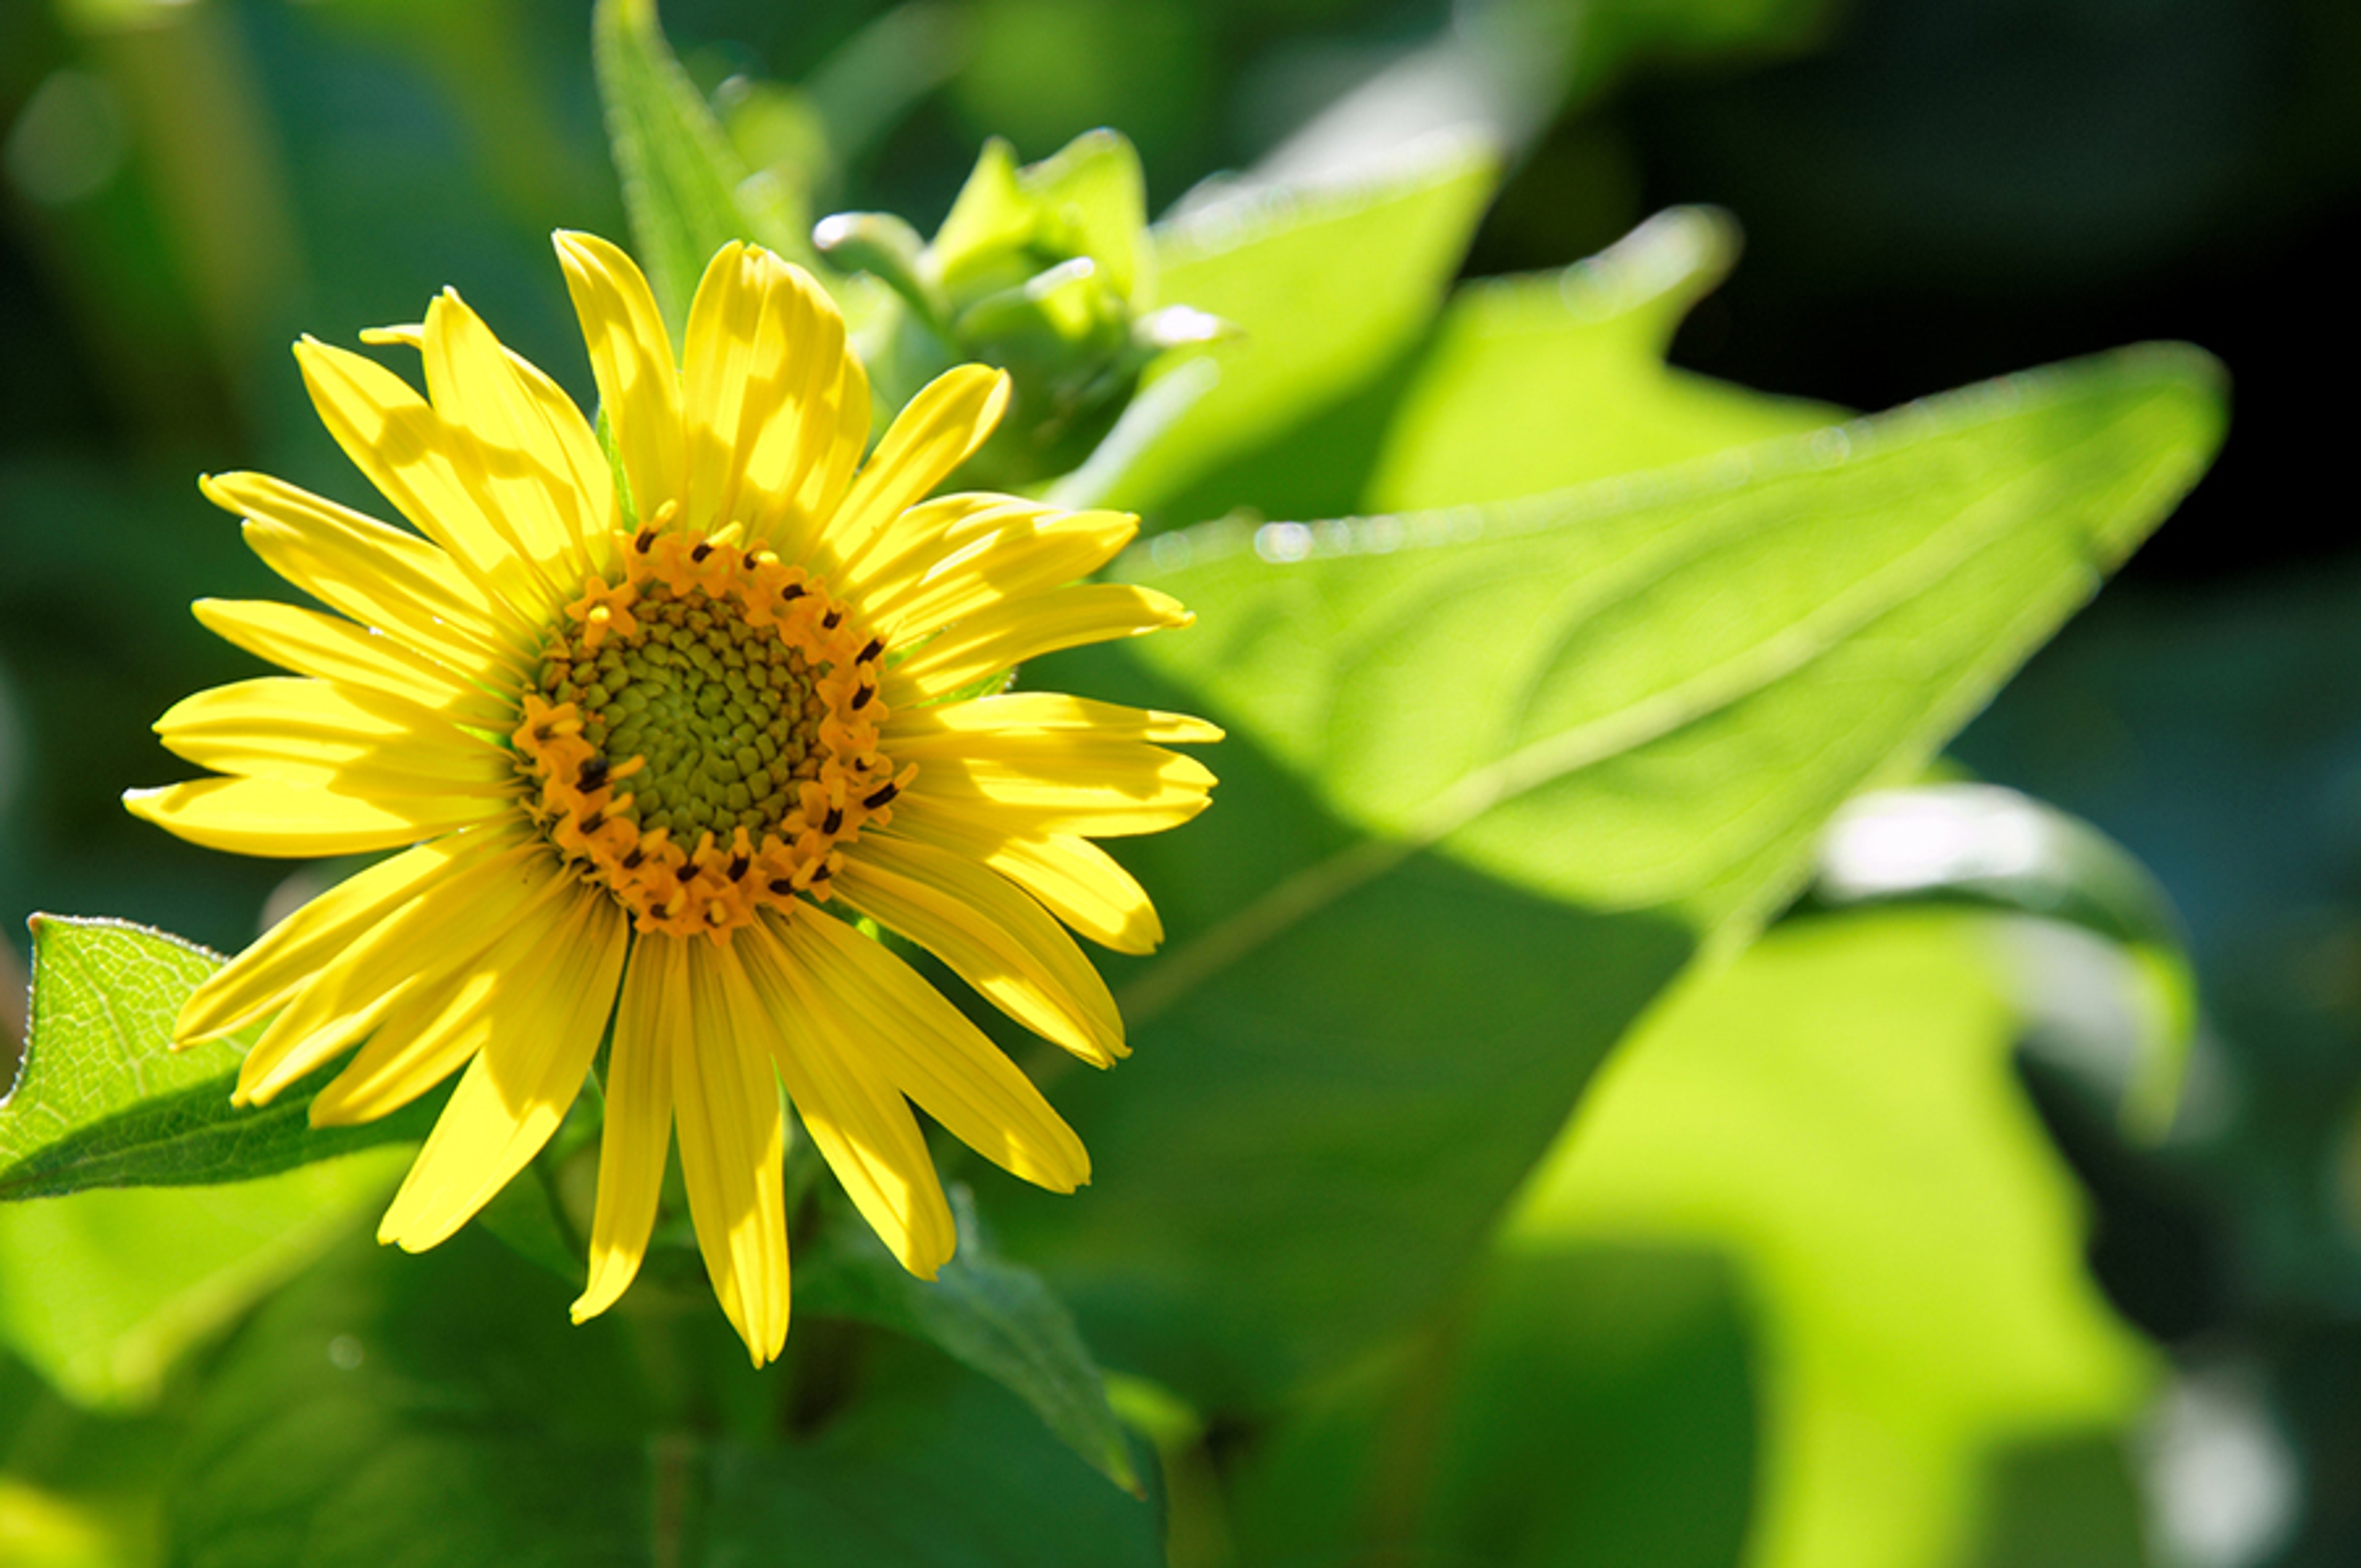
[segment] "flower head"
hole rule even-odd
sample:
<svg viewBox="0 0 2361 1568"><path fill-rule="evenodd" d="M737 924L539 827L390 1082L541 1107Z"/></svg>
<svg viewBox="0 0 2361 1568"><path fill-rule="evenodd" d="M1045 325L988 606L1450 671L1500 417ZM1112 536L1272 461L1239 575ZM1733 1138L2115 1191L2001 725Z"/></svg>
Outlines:
<svg viewBox="0 0 2361 1568"><path fill-rule="evenodd" d="M157 722L167 747L217 775L127 796L131 810L194 842L251 854L305 857L398 850L298 910L197 989L175 1036L188 1045L264 1023L236 1093L254 1104L351 1051L310 1107L321 1125L382 1117L457 1072L460 1080L380 1226L379 1238L418 1251L453 1234L545 1145L604 1051L602 1161L579 1321L614 1302L641 1265L673 1139L714 1290L759 1365L783 1345L789 1307L780 1090L860 1211L911 1271L930 1277L953 1250L953 1224L910 1104L1013 1174L1061 1191L1088 1179L1083 1147L1026 1078L923 978L838 914L864 916L929 951L1017 1022L1099 1066L1126 1053L1116 1008L1065 927L1124 952L1151 948L1161 931L1142 889L1090 840L1173 827L1205 806L1211 774L1159 743L1218 739L1202 720L1044 693L999 694L1002 673L1047 652L1186 623L1179 604L1139 587L1077 584L1128 542L1137 521L983 493L925 499L988 436L1008 397L1005 375L970 365L928 385L864 458L871 394L834 306L807 275L757 247L725 247L697 290L679 360L638 269L606 241L563 233L556 241L610 430L612 459L574 403L446 291L416 325L368 335L421 351L428 396L370 359L306 339L296 355L324 423L416 535L260 474L204 480L268 565L340 614L269 602L201 601L198 617L225 638L293 673L201 691Z"/></svg>

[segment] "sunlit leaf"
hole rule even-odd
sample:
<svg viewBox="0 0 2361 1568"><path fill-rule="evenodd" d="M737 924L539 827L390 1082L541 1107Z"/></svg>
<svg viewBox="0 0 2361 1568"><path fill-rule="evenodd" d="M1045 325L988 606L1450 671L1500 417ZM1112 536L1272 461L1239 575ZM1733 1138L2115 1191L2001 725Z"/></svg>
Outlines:
<svg viewBox="0 0 2361 1568"><path fill-rule="evenodd" d="M1472 283L1453 297L1392 417L1360 506L1369 511L1405 510L1502 500L1676 462L1834 422L1842 411L1801 400L1769 397L1666 366L1664 354L1687 309L1722 279L1737 251L1736 225L1726 215L1696 208L1661 214L1606 252L1559 273Z"/></svg>
<svg viewBox="0 0 2361 1568"><path fill-rule="evenodd" d="M1519 1205L1506 1245L1542 1253L1592 1243L1671 1242L1716 1246L1739 1263L1763 1318L1768 1493L1748 1558L1764 1568L1911 1568L1952 1563L1975 1530L1982 1472L2009 1442L2119 1429L2136 1411L2147 1382L2148 1354L2106 1305L2083 1266L2081 1197L2014 1080L2009 1059L2018 1025L1984 942L1989 918L1913 909L1783 925L1731 969L1692 986L1630 1042Z"/></svg>
<svg viewBox="0 0 2361 1568"><path fill-rule="evenodd" d="M152 1398L179 1357L285 1279L390 1193L407 1151L379 1149L249 1182L168 1190L102 1190L0 1207L0 1341L4 1341L59 1390L81 1403L104 1407L136 1406Z"/></svg>
<svg viewBox="0 0 2361 1568"><path fill-rule="evenodd" d="M1238 328L1235 337L1171 359L1167 374L1181 371L1202 356L1219 367L1220 380L1180 418L1131 455L1126 470L1104 486L1104 504L1152 511L1190 492L1185 516L1204 516L1258 497L1233 493L1216 481L1217 471L1242 453L1264 446L1350 392L1417 339L1440 299L1498 178L1497 160L1488 148L1460 143L1444 153L1425 152L1385 178L1339 187L1264 188L1213 198L1151 230L1159 299L1209 313Z"/></svg>
<svg viewBox="0 0 2361 1568"><path fill-rule="evenodd" d="M1461 1293L1420 1336L1378 1368L1289 1412L1236 1475L1240 1528L1257 1561L1588 1562L1770 1568L1924 1568L1963 1562L1979 1543L1992 1563L2132 1562L2122 1437L2144 1393L2150 1357L2103 1303L2083 1266L2081 1196L2010 1071L2019 1025L1995 932L2029 922L1947 911L1892 909L1784 924L1725 971L1701 975L1639 1031L1607 1071Z"/></svg>
<svg viewBox="0 0 2361 1568"><path fill-rule="evenodd" d="M27 1568L142 1568L156 1562L158 1487L175 1464L183 1423L170 1398L152 1408L135 1410L96 1408L73 1402L52 1387L4 1345L0 1347L0 1561Z"/></svg>
<svg viewBox="0 0 2361 1568"><path fill-rule="evenodd" d="M171 1024L187 994L222 961L194 945L126 923L43 916L34 919L32 1019L26 1057L15 1087L0 1106L0 1200L44 1198L104 1187L203 1184L244 1180L380 1144L423 1138L443 1097L437 1094L384 1120L355 1127L313 1130L306 1123L307 1103L327 1069L261 1108L235 1109L229 1101L247 1035L176 1053L170 1046Z"/></svg>
<svg viewBox="0 0 2361 1568"><path fill-rule="evenodd" d="M1197 627L1055 679L1212 715L1229 728L1214 808L1187 831L1133 847L1172 934L1162 957L1118 974L1137 1053L1115 1073L1060 1082L1060 1102L1093 1146L1096 1182L1084 1201L1049 1207L1023 1194L1004 1214L1105 1354L1212 1406L1264 1400L1397 1326L1448 1288L1612 1043L1703 942L1739 940L1801 881L1814 833L1848 795L1916 769L2169 510L2209 458L2222 423L2217 370L2191 351L2147 349L2016 377L1865 421L1656 474L1509 506L1333 525L1213 530L1153 542L1131 570L1197 609Z"/></svg>
<svg viewBox="0 0 2361 1568"><path fill-rule="evenodd" d="M959 1229L958 1251L932 1282L911 1277L864 1223L833 1225L820 1247L797 1257L796 1300L800 1310L855 1318L927 1340L966 1365L1010 1388L1027 1402L1056 1434L1116 1485L1136 1493L1140 1487L1128 1441L1109 1406L1104 1382L1066 1310L1034 1274L996 1255L982 1230L968 1190L955 1186L950 1191Z"/></svg>

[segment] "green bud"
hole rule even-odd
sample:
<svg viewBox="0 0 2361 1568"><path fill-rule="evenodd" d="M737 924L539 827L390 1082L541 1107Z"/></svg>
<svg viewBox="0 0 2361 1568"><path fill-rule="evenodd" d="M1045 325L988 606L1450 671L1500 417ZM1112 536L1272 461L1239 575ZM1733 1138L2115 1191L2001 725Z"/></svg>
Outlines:
<svg viewBox="0 0 2361 1568"><path fill-rule="evenodd" d="M921 247L909 225L885 214L847 214L823 220L814 238L834 264L868 273L894 293L898 303L873 317L860 346L883 411L895 411L928 381L957 363L981 362L1005 368L1015 383L1012 407L993 439L968 464L955 483L986 488L1017 488L1070 470L1086 458L1129 401L1148 362L1169 347L1210 340L1227 330L1216 319L1182 306L1159 311L1142 174L1135 148L1115 132L1088 132L1043 162L1019 167L1009 143L992 139L932 241Z"/></svg>

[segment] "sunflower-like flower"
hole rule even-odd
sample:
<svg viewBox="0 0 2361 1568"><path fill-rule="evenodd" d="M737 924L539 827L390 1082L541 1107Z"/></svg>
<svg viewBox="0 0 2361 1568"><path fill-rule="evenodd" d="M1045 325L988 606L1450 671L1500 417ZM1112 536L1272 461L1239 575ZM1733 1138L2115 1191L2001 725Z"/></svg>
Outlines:
<svg viewBox="0 0 2361 1568"><path fill-rule="evenodd" d="M1152 948L1161 931L1144 891L1091 839L1171 828L1204 807L1212 775L1159 742L1217 740L1204 721L1044 692L999 693L1004 673L1039 653L1187 623L1180 604L1140 587L1077 584L1132 538L1137 520L982 493L925 499L988 436L1009 396L1005 376L978 366L953 369L918 393L864 461L871 393L835 307L807 274L756 247L725 247L702 278L678 361L646 281L621 250L588 235L555 239L609 428L612 457L571 400L446 290L419 324L366 335L421 352L428 397L371 359L306 339L295 351L315 406L335 439L418 535L258 473L203 481L266 564L340 615L274 602L200 601L204 625L291 673L201 691L157 722L168 748L218 775L126 796L130 809L191 841L248 854L313 857L398 850L304 905L200 986L179 1015L176 1042L194 1045L268 1021L245 1059L235 1098L257 1105L357 1047L309 1108L315 1125L371 1121L461 1074L379 1234L413 1252L452 1235L544 1146L604 1051L601 1165L578 1322L615 1301L644 1256L675 1134L688 1205L714 1291L758 1365L780 1352L790 1314L781 1085L817 1148L904 1266L930 1277L953 1252L954 1225L911 1105L1017 1177L1066 1192L1089 1176L1082 1144L1023 1074L918 973L839 914L863 916L928 951L1021 1025L1101 1067L1126 1052L1112 997L1064 927L1123 952Z"/></svg>

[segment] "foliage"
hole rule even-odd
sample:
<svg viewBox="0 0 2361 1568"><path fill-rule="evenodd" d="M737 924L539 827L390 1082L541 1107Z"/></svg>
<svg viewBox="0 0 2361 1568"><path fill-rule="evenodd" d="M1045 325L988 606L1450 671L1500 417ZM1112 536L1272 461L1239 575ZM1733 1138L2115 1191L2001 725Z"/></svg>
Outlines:
<svg viewBox="0 0 2361 1568"><path fill-rule="evenodd" d="M1017 674L1222 723L1216 807L1184 833L1123 848L1166 916L1161 953L1105 959L1137 1054L1104 1076L1028 1063L1093 1150L1095 1184L1053 1201L982 1170L955 1193L961 1245L937 1281L914 1280L833 1200L807 1192L794 1212L797 1323L782 1364L750 1375L675 1223L616 1315L568 1328L597 1140L589 1106L483 1225L420 1258L369 1249L363 1230L434 1106L350 1130L308 1126L309 1081L256 1111L227 1102L246 1036L172 1053L169 1020L216 959L194 944L114 919L37 919L29 1029L0 1140L0 1556L90 1563L744 1563L794 1541L799 1561L969 1564L1457 1560L1931 1568L2065 1539L2089 1562L2142 1561L2125 1443L2167 1370L2083 1267L2086 1201L2010 1065L2026 1039L2090 1043L2092 1008L2129 1018L2115 1070L2034 1082L2051 1122L2162 1130L2195 1018L2180 925L2139 862L2076 819L2016 796L1862 794L1912 782L2198 481L2224 435L2224 375L2200 350L2149 344L2014 374L1866 417L1675 367L1674 336L1737 261L1734 217L1674 207L1571 267L1458 281L1540 125L1645 60L1790 51L1827 21L1819 5L1484 5L1362 88L1404 114L1445 78L1496 86L1521 117L1366 136L1348 160L1311 156L1353 99L1248 174L1204 183L1151 224L1148 196L1171 152L1092 131L1037 164L991 139L931 239L884 211L814 217L912 131L859 122L848 83L908 107L935 91L919 40L973 49L950 102L989 103L1050 6L906 7L877 22L817 16L805 82L750 80L751 60L671 50L652 0L598 0L587 51L634 244L676 329L707 255L742 237L811 267L845 306L884 404L968 357L1013 372L1016 413L961 479L1141 513L1144 538L1111 572L1190 604L1194 630ZM1883 820L1974 851L1849 883L1839 862ZM142 611L196 589L168 550L132 548L116 565ZM552 178L554 110L468 98ZM494 298L533 288L501 239L454 274ZM490 5L473 25L523 60L524 8ZM1176 22L1150 5L1104 24L1128 41ZM419 264L357 263L414 295ZM0 819L8 811L9 712L0 705ZM264 158L214 179L272 191ZM335 26L401 26L343 0ZM199 927L236 898L186 894Z"/></svg>

